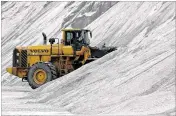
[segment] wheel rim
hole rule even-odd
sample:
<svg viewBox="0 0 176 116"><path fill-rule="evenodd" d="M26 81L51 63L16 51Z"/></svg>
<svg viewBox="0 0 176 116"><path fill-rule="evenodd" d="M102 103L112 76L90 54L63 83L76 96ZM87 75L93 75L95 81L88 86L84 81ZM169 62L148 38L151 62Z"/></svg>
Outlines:
<svg viewBox="0 0 176 116"><path fill-rule="evenodd" d="M40 84L44 84L46 82L47 76L46 72L42 69L37 69L34 73L34 74L33 78L35 83Z"/></svg>

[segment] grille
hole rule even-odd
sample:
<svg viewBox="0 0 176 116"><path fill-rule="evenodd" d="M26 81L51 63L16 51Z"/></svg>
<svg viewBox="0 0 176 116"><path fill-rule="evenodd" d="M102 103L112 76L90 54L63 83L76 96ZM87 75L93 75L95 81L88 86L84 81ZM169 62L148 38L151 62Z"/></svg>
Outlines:
<svg viewBox="0 0 176 116"><path fill-rule="evenodd" d="M27 50L22 50L21 53L21 67L27 67Z"/></svg>

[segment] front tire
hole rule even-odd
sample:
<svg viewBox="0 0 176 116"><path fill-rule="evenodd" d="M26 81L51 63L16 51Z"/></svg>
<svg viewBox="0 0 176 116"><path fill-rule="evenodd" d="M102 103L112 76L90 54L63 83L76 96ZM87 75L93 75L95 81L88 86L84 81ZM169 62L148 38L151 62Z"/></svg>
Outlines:
<svg viewBox="0 0 176 116"><path fill-rule="evenodd" d="M56 78L57 77L56 72L55 66L50 63L47 63L39 62L35 64L34 64L29 70L27 78L28 82L32 89L35 89L48 82Z"/></svg>

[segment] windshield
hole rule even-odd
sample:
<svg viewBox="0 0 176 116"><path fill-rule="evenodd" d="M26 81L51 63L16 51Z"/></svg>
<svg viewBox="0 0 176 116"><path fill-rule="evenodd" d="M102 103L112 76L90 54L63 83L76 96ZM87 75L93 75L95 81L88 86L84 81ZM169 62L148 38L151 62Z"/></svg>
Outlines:
<svg viewBox="0 0 176 116"><path fill-rule="evenodd" d="M79 38L78 39L78 40L83 42L84 44L89 45L90 43L90 38L89 40L90 36L89 38L90 32L91 31L86 30L82 30Z"/></svg>
<svg viewBox="0 0 176 116"><path fill-rule="evenodd" d="M91 44L90 43L89 34L89 32L86 32L84 36L84 40L87 45Z"/></svg>
<svg viewBox="0 0 176 116"><path fill-rule="evenodd" d="M83 44L89 45L90 43L90 38L89 40L90 36L90 31L86 30L82 30L78 31L68 31L66 32L66 36L65 45L68 45L75 44L76 41Z"/></svg>

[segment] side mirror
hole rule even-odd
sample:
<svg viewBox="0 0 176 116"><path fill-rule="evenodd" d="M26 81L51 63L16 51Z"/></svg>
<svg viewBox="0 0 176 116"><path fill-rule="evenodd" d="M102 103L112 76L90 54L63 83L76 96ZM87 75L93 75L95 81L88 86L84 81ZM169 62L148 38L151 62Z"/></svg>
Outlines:
<svg viewBox="0 0 176 116"><path fill-rule="evenodd" d="M92 32L90 30L90 36L92 39Z"/></svg>
<svg viewBox="0 0 176 116"><path fill-rule="evenodd" d="M54 38L50 38L49 40L50 44L52 44L56 41L55 40Z"/></svg>

